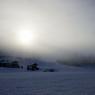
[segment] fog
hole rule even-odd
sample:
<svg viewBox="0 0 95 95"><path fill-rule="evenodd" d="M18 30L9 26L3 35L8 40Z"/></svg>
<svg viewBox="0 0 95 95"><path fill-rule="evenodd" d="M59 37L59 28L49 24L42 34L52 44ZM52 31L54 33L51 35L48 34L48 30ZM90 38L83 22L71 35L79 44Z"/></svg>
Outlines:
<svg viewBox="0 0 95 95"><path fill-rule="evenodd" d="M0 51L2 51L10 53L31 56L35 55L53 57L60 57L75 54L77 53L82 54L95 54L95 1L93 0L0 0ZM20 32L24 33L22 32L25 31L29 31L31 32L31 36L33 41L29 42L29 44L22 45L20 41L16 35ZM28 37L25 38L28 39Z"/></svg>

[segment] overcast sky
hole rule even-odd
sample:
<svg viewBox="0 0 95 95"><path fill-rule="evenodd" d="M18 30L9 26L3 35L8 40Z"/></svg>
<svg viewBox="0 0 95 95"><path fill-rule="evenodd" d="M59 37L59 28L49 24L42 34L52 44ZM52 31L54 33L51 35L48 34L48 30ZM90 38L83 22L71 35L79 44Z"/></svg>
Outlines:
<svg viewBox="0 0 95 95"><path fill-rule="evenodd" d="M5 51L6 50L12 52L24 52L28 54L32 54L34 52L40 54L47 54L51 55L56 54L60 55L61 54L65 54L63 53L67 51L70 52L76 52L78 51L83 52L88 52L93 53L95 50L95 0L0 0L0 49ZM16 35L19 31L23 31L21 30L31 31L31 35L36 36L34 40L34 42L31 42L28 48L25 46L20 46L16 40L17 40Z"/></svg>

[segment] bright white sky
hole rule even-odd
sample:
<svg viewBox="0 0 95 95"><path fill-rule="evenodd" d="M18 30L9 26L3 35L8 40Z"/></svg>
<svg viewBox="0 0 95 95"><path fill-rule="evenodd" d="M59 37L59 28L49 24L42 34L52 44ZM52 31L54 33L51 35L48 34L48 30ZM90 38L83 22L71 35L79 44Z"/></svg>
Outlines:
<svg viewBox="0 0 95 95"><path fill-rule="evenodd" d="M90 52L95 50L95 1L93 0L0 0L0 49L16 52L24 52L28 54L36 53L41 54L54 54L57 52L59 52L63 53L67 51L71 52L82 51L86 51Z"/></svg>

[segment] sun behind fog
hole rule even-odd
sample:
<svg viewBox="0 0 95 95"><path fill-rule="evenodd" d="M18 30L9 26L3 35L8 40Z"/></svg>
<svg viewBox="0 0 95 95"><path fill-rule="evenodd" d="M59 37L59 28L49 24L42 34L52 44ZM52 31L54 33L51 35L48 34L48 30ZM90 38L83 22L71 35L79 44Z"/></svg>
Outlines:
<svg viewBox="0 0 95 95"><path fill-rule="evenodd" d="M32 31L28 30L22 30L16 33L17 35L16 34L17 39L16 37L17 41L18 44L19 42L19 44L24 46L28 46L34 43L34 35Z"/></svg>

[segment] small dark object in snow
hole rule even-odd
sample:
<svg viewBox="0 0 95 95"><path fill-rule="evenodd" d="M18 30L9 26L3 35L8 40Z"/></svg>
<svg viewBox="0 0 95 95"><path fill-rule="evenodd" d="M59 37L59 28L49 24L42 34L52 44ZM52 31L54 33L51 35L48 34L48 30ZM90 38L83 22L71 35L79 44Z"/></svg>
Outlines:
<svg viewBox="0 0 95 95"><path fill-rule="evenodd" d="M45 69L44 72L55 72L55 69Z"/></svg>
<svg viewBox="0 0 95 95"><path fill-rule="evenodd" d="M38 65L39 64L35 63L31 65L27 65L27 70L31 70L34 71L39 70Z"/></svg>

